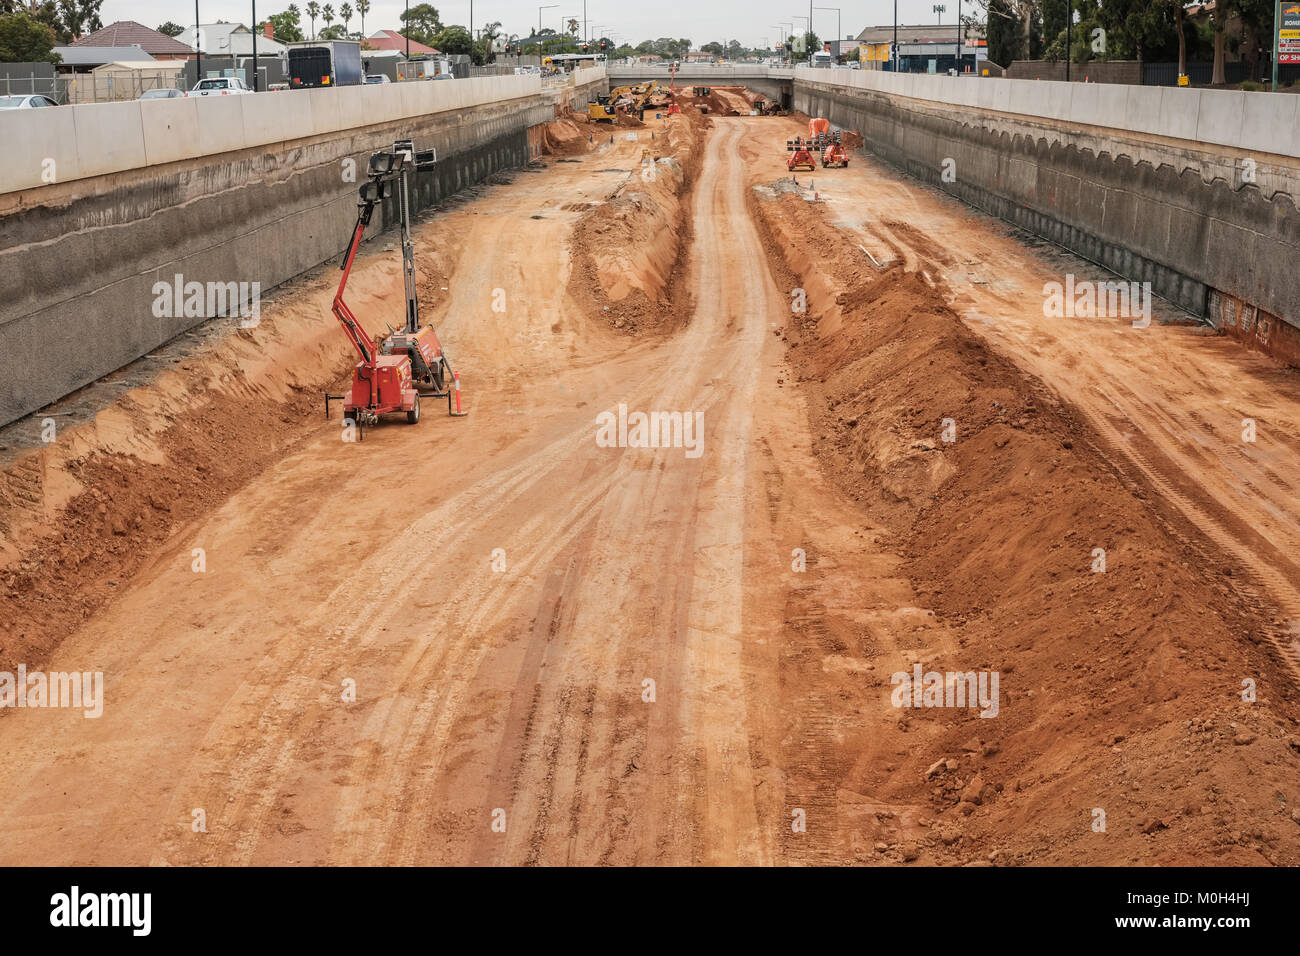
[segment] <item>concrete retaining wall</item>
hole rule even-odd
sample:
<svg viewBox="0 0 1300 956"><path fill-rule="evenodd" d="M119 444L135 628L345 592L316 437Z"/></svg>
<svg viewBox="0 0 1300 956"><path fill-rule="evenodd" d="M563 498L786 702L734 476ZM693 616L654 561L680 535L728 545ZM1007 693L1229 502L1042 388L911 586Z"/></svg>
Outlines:
<svg viewBox="0 0 1300 956"><path fill-rule="evenodd" d="M796 70L796 82L816 83L831 88L867 91L977 109L1048 119L1075 125L1087 125L1228 147L1235 150L1300 158L1300 97L1233 91L939 76L873 71L827 71L801 67Z"/></svg>
<svg viewBox="0 0 1300 956"><path fill-rule="evenodd" d="M867 149L919 179L1095 261L1134 281L1151 281L1153 290L1197 315L1206 315L1209 290L1219 290L1292 324L1300 323L1300 289L1295 264L1300 258L1300 221L1292 195L1300 195L1300 178L1295 164L1260 155L1257 184L1242 183L1240 159L1251 154L1214 144L1236 134L1272 151L1290 149L1296 130L1281 123L1300 98L1261 95L1233 121L1224 112L1239 94L1093 85L1077 100L1072 94L1082 85L1019 81L855 74L846 82L816 82L801 69L795 88L795 108L863 133ZM1120 113L1136 128L1144 114L1136 106L1168 94L1191 99L1177 101L1180 108L1150 116L1147 126L1154 131L1206 134L1208 141L1163 141L1081 126L1083 116L1095 126ZM951 160L956 182L943 182L944 161ZM1014 104L1033 112L1015 115ZM908 97L890 92L906 88Z"/></svg>
<svg viewBox="0 0 1300 956"><path fill-rule="evenodd" d="M356 179L363 179L370 153L407 137L438 154L436 170L419 176L412 200L418 211L503 169L529 162L529 128L554 119L557 103L585 104L603 84L603 76L543 93L536 77L503 77L290 93L271 93L196 101L109 104L33 112L47 123L25 125L26 138L10 142L28 162L4 167L5 177L30 176L22 168L44 155L58 156L59 183L0 194L0 425L14 420L142 356L211 315L155 316L155 282L168 282L260 283L262 293L342 253L356 216ZM376 221L375 235L390 220L391 209Z"/></svg>

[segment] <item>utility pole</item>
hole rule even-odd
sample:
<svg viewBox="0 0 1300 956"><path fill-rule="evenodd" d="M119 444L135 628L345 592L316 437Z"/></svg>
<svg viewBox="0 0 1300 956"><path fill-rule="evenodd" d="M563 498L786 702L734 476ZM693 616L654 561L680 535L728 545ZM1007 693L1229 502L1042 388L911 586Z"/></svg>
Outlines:
<svg viewBox="0 0 1300 956"><path fill-rule="evenodd" d="M962 70L963 41L962 34L961 0L958 0L957 9L957 74L961 76Z"/></svg>
<svg viewBox="0 0 1300 956"><path fill-rule="evenodd" d="M815 9L826 11L832 11L837 13L836 51L837 60L842 52L841 48L843 39L842 32L841 8L818 7Z"/></svg>
<svg viewBox="0 0 1300 956"><path fill-rule="evenodd" d="M252 37L253 79L253 88L254 92L259 91L259 76L257 58L257 44L258 26L256 12L256 4L255 0L251 0L252 4L252 20L253 24Z"/></svg>
<svg viewBox="0 0 1300 956"><path fill-rule="evenodd" d="M1279 73L1278 60L1280 49L1279 39L1281 30L1280 13L1281 2L1274 4L1273 40L1272 75L1272 92L1276 93L1278 88L1278 77Z"/></svg>
<svg viewBox="0 0 1300 956"><path fill-rule="evenodd" d="M196 83L202 79L202 70L201 66L202 60L202 42L201 29L199 23L199 1L195 0L195 39L196 61Z"/></svg>
<svg viewBox="0 0 1300 956"><path fill-rule="evenodd" d="M894 0L894 12L893 41L891 53L891 58L893 62L893 71L898 73L898 35L897 31L898 27L898 17L897 0Z"/></svg>
<svg viewBox="0 0 1300 956"><path fill-rule="evenodd" d="M1066 82L1070 82L1071 62L1071 42L1072 10L1070 0L1066 0L1067 37L1066 52L1066 67L1065 78Z"/></svg>
<svg viewBox="0 0 1300 956"><path fill-rule="evenodd" d="M410 41L409 34L410 30L409 11L409 0L406 0L406 17L404 21L405 30L404 31L406 51L406 59L409 64L410 58Z"/></svg>

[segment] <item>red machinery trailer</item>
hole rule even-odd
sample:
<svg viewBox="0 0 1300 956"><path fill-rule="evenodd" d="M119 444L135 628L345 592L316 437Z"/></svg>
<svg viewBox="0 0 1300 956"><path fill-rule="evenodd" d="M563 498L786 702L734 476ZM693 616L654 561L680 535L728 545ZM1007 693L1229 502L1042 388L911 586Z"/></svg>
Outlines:
<svg viewBox="0 0 1300 956"><path fill-rule="evenodd" d="M431 169L436 161L433 151L417 153L411 141L399 141L390 149L377 152L370 157L367 182L359 188L358 218L341 266L343 274L331 308L361 358L354 370L351 388L345 396L326 395L326 416L331 400L342 400L345 414L359 427L377 424L381 414L404 411L409 424L419 422L421 388L428 390L427 397L447 398L450 415L461 417L459 376L453 371L432 327L420 325L418 295L415 283L413 245L411 240L408 177L412 172ZM363 329L343 297L359 246L377 205L393 196L395 183L403 253L406 306L403 328L396 330L389 325L390 335L380 342ZM453 391L455 395L455 410L451 409Z"/></svg>
<svg viewBox="0 0 1300 956"><path fill-rule="evenodd" d="M805 142L798 137L786 142L789 155L787 165L790 171L802 170L813 171L816 167L812 152L812 142Z"/></svg>

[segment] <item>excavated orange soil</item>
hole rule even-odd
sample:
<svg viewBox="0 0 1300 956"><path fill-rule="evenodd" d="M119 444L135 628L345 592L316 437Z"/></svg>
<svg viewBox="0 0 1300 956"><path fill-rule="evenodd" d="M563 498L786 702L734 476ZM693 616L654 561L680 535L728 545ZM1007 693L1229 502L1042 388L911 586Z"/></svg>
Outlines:
<svg viewBox="0 0 1300 956"><path fill-rule="evenodd" d="M711 121L692 108L656 119L647 111L647 124L655 139L641 138L638 162L629 168L612 170L619 184L604 202L592 205L579 222L571 242L575 266L570 292L590 311L600 314L613 328L630 335L679 327L689 310L688 291L681 279L682 265L692 236L688 211L692 186L699 173L701 158L700 143ZM609 127L591 123L599 130Z"/></svg>
<svg viewBox="0 0 1300 956"><path fill-rule="evenodd" d="M230 334L7 470L0 505L1 664L105 671L110 692L100 719L27 709L0 714L0 745L30 758L0 769L0 845L5 863L336 864L1300 863L1298 704L1272 581L1176 498L1134 469L1054 367L969 323L970 298L952 279L962 257L927 237L938 222L1035 282L1036 259L961 209L936 208L864 164L814 175L833 202L809 203L783 172L785 139L800 124L779 118L707 117L693 111L626 132L561 118L544 136L559 161L453 205L416 231L422 302L462 376L469 418L447 419L431 402L417 427L388 421L351 445L321 416L319 389L338 385L350 358L328 311L333 269L294 283L253 332ZM924 670L998 672L999 712L892 706L891 674ZM602 446L595 416L621 406L701 415L700 451ZM401 307L401 269L388 239L356 269L354 311L375 323ZM864 236L845 224L857 190L892 190ZM1279 541L1296 520L1284 510L1264 532ZM646 156L665 159L649 182L639 176ZM190 829L193 808L207 809L207 833Z"/></svg>
<svg viewBox="0 0 1300 956"><path fill-rule="evenodd" d="M791 336L792 364L812 407L820 461L841 487L895 534L906 572L929 609L959 636L957 648L915 655L929 671L1000 670L1004 707L999 719L953 719L913 710L909 724L931 724L884 789L892 798L926 800L968 839L997 846L1006 860L1066 863L1292 863L1300 858L1300 832L1283 807L1296 767L1296 692L1266 635L1273 627L1213 562L1213 549L1145 489L1124 481L1100 454L1093 432L1048 389L978 340L918 272L877 269L825 223L822 206L791 195L756 204L778 263L817 303ZM1269 689L1252 706L1240 702L1240 675L1252 675ZM1095 807L1108 812L1107 834L1093 834L1087 824ZM1093 548L1106 548L1106 572L1093 573ZM956 441L943 441L944 419L955 424ZM951 830L933 851L944 859Z"/></svg>

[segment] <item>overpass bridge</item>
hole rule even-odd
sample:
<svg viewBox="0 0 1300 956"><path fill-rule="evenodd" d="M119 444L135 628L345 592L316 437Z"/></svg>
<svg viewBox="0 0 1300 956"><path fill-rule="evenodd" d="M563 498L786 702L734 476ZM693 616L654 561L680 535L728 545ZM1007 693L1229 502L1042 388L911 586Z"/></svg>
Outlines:
<svg viewBox="0 0 1300 956"><path fill-rule="evenodd" d="M743 86L763 95L789 109L793 101L795 68L779 68L754 65L717 66L684 64L678 69L675 80L678 86L718 86L722 87ZM667 65L613 65L607 68L611 87L655 80L666 86L669 82L670 70Z"/></svg>

